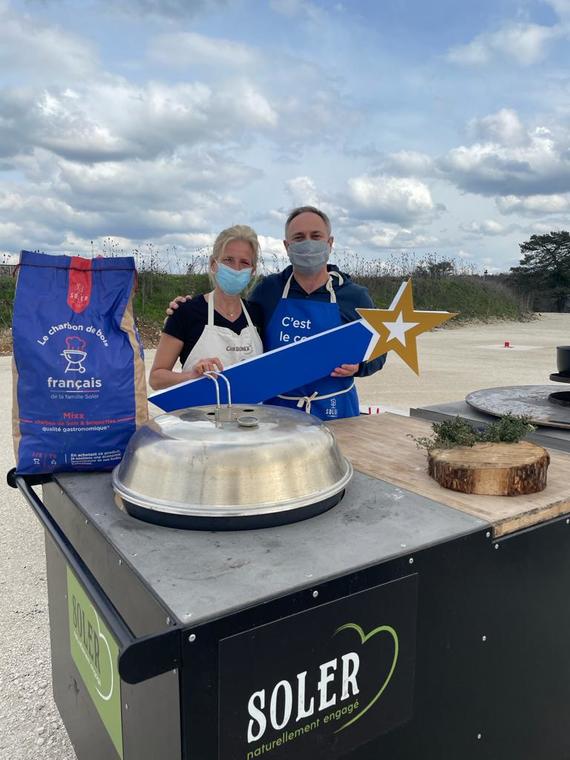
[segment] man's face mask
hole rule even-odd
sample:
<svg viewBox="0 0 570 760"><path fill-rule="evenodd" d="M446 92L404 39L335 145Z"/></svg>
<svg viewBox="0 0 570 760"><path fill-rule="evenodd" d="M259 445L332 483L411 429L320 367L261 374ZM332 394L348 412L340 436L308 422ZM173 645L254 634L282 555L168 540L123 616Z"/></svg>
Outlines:
<svg viewBox="0 0 570 760"><path fill-rule="evenodd" d="M305 240L291 243L290 243L287 249L288 256L294 268L303 274L316 274L328 261L330 254L330 246L327 240Z"/></svg>

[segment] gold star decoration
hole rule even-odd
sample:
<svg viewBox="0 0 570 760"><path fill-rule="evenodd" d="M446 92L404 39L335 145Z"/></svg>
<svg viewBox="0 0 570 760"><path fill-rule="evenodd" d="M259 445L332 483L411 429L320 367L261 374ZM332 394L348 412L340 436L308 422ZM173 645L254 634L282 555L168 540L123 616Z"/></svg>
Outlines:
<svg viewBox="0 0 570 760"><path fill-rule="evenodd" d="M395 351L414 372L419 375L418 355L416 341L417 336L432 329L457 315L458 314L444 311L420 311L413 308L412 280L408 280L402 284L389 309L357 309L358 313L379 336L378 340L367 359L369 361L389 351Z"/></svg>

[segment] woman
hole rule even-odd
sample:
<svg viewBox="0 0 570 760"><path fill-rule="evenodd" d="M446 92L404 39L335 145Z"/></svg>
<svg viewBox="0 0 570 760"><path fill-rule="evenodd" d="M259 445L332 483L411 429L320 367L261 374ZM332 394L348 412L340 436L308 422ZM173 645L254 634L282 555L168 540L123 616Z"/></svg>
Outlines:
<svg viewBox="0 0 570 760"><path fill-rule="evenodd" d="M222 231L215 240L209 263L210 278L215 286L211 292L191 299L182 304L166 321L152 367L149 381L152 388L158 390L198 377L211 370L219 371L246 358L262 354L263 348L258 330L261 314L258 306L242 301L239 294L247 287L256 270L259 248L257 236L253 229L244 225L236 225ZM182 372L172 371L178 358L182 364Z"/></svg>

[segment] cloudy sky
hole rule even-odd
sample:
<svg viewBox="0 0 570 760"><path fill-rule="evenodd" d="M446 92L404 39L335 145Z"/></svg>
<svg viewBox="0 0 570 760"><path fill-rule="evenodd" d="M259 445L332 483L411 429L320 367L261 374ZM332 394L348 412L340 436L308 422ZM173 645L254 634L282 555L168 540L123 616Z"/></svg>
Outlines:
<svg viewBox="0 0 570 760"><path fill-rule="evenodd" d="M211 243L217 231L236 222L252 224L260 234L266 254L279 249L284 217L294 204L318 204L332 215L337 248L380 259L406 250L458 258L480 269L505 270L519 260L518 244L534 233L570 227L570 0L480 0L468 4L449 0L115 0L0 0L0 252L16 252L23 248L72 253L130 250L150 244L184 257Z"/></svg>

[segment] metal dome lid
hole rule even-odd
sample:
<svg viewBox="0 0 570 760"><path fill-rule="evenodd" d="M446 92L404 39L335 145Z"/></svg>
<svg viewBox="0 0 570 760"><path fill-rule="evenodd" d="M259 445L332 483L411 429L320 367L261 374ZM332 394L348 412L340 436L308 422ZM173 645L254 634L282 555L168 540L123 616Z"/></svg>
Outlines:
<svg viewBox="0 0 570 760"><path fill-rule="evenodd" d="M213 405L186 409L158 416L143 425L131 438L122 461L113 471L113 486L128 512L149 521L181 527L229 528L253 527L294 521L323 511L339 501L353 473L351 463L341 455L331 430L317 418L304 412L271 405L250 406L242 405L223 407Z"/></svg>

